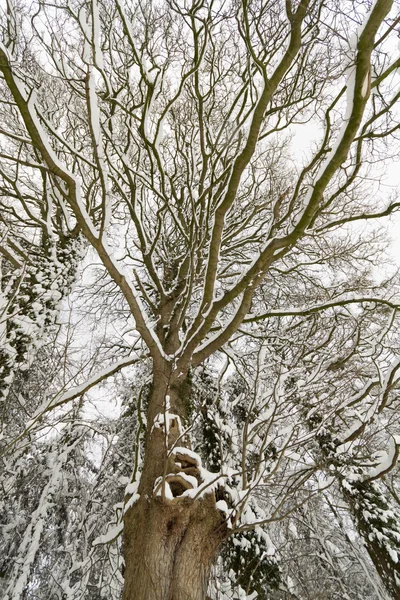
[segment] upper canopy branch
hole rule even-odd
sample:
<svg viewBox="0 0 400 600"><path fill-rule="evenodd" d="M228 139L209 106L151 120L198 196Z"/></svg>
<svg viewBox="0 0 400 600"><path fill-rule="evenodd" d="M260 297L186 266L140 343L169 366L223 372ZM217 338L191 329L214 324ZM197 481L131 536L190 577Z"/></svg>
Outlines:
<svg viewBox="0 0 400 600"><path fill-rule="evenodd" d="M326 188L346 158L362 121L369 95L369 89L365 83L369 77L371 66L371 55L374 48L375 36L381 24L392 6L392 0L378 0L365 22L358 43L354 71L350 76L348 83L347 102L347 114L333 149L323 161L316 174L305 199L302 213L290 232L286 235L268 240L257 258L241 279L219 300L215 301L208 311L203 325L195 333L196 341L201 340L220 311L242 293L242 300L226 327L227 328L201 349L195 361L200 362L216 350L227 341L244 319L257 286L266 275L271 264L291 249L304 234L318 210ZM198 345L192 341L191 346Z"/></svg>
<svg viewBox="0 0 400 600"><path fill-rule="evenodd" d="M59 178L65 183L67 190L67 200L83 233L87 239L97 251L99 256L110 275L123 293L131 309L136 322L137 328L147 345L154 359L161 359L163 352L151 325L147 322L145 310L141 307L141 302L133 284L120 269L113 258L107 245L101 238L92 221L82 201L79 181L60 161L53 150L45 133L40 124L34 99L35 95L33 89L28 95L24 85L15 74L6 48L0 46L0 69L17 106L33 144L42 157L49 170L54 176Z"/></svg>

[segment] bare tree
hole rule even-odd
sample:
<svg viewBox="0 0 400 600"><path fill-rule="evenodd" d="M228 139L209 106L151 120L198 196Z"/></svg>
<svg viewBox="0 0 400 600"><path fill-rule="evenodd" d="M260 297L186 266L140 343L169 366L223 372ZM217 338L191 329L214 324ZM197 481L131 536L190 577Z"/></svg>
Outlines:
<svg viewBox="0 0 400 600"><path fill-rule="evenodd" d="M96 253L123 303L124 316L135 327L151 359L152 381L147 405L143 463L126 490L124 518L125 600L205 599L210 568L222 541L237 527L252 528L258 524L283 517L289 492L311 480L319 466L308 467L293 480L292 474L283 475L271 516L257 516L250 497L284 465L293 436L285 435L277 457L264 453L270 416L261 419L248 405L242 440L256 427L259 459L249 474L245 461L237 466L237 487L228 484L232 471L207 472L191 442L200 411L190 410L191 372L223 349L227 353L238 335L275 316L333 310L334 329L343 306L373 302L397 311L398 304L389 297L371 293L361 275L352 290L329 281L329 270L342 256L373 263L374 236L353 241L350 224L390 215L399 203L366 197L362 185L371 163L389 155L399 127L394 113L399 94L392 77L400 63L390 52L399 22L391 0L352 4L347 13L338 5L317 0L244 2L125 3L93 0L34 4L16 7L9 1L3 18L0 60L4 114L1 127L2 203L13 228L24 227L28 251L37 244L38 230L48 240L81 239ZM138 359L128 348L124 355L78 386L47 400L37 409L25 429L29 431L44 415L82 396L90 388ZM299 168L287 148L297 123L314 122L319 128L320 141ZM310 277L304 306L299 306L301 289L290 290L291 274L323 265L326 277ZM285 411L285 373L281 372L269 408ZM10 269L17 251L7 231L15 250L4 242L3 256ZM368 408L354 436L360 437L369 423ZM397 372L383 360L377 371ZM390 376L378 393L387 394ZM345 339L339 361L347 359Z"/></svg>

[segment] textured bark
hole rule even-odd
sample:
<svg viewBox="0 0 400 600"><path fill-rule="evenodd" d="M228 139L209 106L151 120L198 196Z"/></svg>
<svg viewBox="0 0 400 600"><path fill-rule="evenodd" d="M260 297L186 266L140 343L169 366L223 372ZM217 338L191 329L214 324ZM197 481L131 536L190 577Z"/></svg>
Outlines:
<svg viewBox="0 0 400 600"><path fill-rule="evenodd" d="M215 508L215 500L211 494L203 499L176 499L163 501L161 497L141 501L138 505L129 510L125 519L125 560L126 564L123 600L204 600L206 596L210 569L219 545L225 536L226 527L221 514Z"/></svg>
<svg viewBox="0 0 400 600"><path fill-rule="evenodd" d="M123 600L205 600L210 569L220 544L226 536L226 524L223 516L216 508L215 494L211 492L202 497L192 498L181 495L185 489L184 480L180 481L178 473L182 471L201 479L197 466L186 461L180 456L177 466L174 456L168 456L168 448L177 441L177 432L172 424L167 437L163 428L149 426L147 433L145 458L139 490L140 498L125 514L124 536L125 550L125 580ZM166 395L170 397L172 413L176 410L179 402L177 388L171 385L171 374L166 366L165 371L156 373L148 409L148 423L152 424L157 414L162 413ZM155 490L156 479L168 476L174 498L165 498L161 486ZM184 440L178 439L178 446L184 446ZM159 488L162 495L156 495Z"/></svg>

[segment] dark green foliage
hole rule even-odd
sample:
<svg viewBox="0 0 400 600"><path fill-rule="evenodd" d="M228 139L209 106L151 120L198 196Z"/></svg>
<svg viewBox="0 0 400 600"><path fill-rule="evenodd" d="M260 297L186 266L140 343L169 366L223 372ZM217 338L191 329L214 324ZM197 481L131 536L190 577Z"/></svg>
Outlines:
<svg viewBox="0 0 400 600"><path fill-rule="evenodd" d="M223 550L222 555L225 564L228 569L232 569L236 576L236 584L241 586L249 595L256 591L258 600L268 600L270 591L278 589L281 583L281 575L278 563L276 557L271 554L271 547L262 531L258 527L258 530L241 532L231 537L226 543Z"/></svg>

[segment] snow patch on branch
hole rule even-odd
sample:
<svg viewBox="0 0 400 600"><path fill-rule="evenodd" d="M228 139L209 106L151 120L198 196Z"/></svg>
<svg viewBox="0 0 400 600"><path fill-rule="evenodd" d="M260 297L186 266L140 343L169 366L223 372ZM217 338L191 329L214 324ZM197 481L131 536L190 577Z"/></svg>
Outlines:
<svg viewBox="0 0 400 600"><path fill-rule="evenodd" d="M383 452L379 453L378 457L379 461L376 467L372 469L369 475L369 479L374 479L378 478L387 471L390 470L396 460L398 453L398 446L400 443L400 436L396 436L391 438L389 444L388 452Z"/></svg>
<svg viewBox="0 0 400 600"><path fill-rule="evenodd" d="M153 429L165 429L167 435L170 432L171 428L178 428L178 434L180 435L182 431L182 424L180 416L174 413L170 413L167 409L164 413L158 413L155 418L153 424Z"/></svg>
<svg viewBox="0 0 400 600"><path fill-rule="evenodd" d="M124 525L123 521L115 526L109 529L107 533L99 536L93 540L92 545L95 546L101 544L107 544L112 542L119 537L123 530Z"/></svg>
<svg viewBox="0 0 400 600"><path fill-rule="evenodd" d="M175 446L171 451L171 454L178 455L178 454L182 455L186 458L187 456L196 466L201 467L202 466L202 462L201 458L199 454L187 448Z"/></svg>

